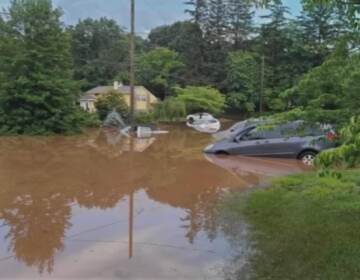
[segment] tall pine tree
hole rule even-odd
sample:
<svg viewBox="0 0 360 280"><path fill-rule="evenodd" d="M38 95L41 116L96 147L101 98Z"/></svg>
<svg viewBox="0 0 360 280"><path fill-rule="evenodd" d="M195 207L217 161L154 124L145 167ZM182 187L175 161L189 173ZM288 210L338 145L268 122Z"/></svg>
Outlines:
<svg viewBox="0 0 360 280"><path fill-rule="evenodd" d="M184 3L189 6L191 7L185 10L185 12L186 12L191 16L193 21L198 24L200 25L204 25L203 24L206 19L207 15L207 4L208 0L188 0Z"/></svg>
<svg viewBox="0 0 360 280"><path fill-rule="evenodd" d="M0 127L1 133L20 134L31 134L64 133L76 130L80 127L77 118L77 108L76 103L78 90L77 85L72 79L72 67L69 36L64 30L60 20L61 12L53 7L50 0L12 0L9 10L10 17L4 24L0 25L2 37L0 41Z"/></svg>
<svg viewBox="0 0 360 280"><path fill-rule="evenodd" d="M229 33L231 39L236 50L243 49L246 47L244 43L248 40L249 36L253 30L253 18L254 12L251 11L251 5L246 1L232 0L228 0L228 5Z"/></svg>
<svg viewBox="0 0 360 280"><path fill-rule="evenodd" d="M346 33L350 25L342 11L333 6L324 4L320 4L312 6L306 6L298 20L299 25L302 30L302 38L301 38L314 55L314 65L316 66L320 65L331 52L340 36Z"/></svg>

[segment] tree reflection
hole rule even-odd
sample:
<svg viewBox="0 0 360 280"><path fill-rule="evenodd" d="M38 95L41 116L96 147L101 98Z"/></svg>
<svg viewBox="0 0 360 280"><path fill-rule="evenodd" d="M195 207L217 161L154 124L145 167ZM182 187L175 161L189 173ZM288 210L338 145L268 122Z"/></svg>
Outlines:
<svg viewBox="0 0 360 280"><path fill-rule="evenodd" d="M0 201L0 217L10 226L6 237L9 251L27 265L37 267L40 273L53 271L55 254L63 250L66 231L70 226L71 208L75 203L82 207L91 208L107 209L115 207L121 199L144 188L150 198L161 203L186 210L182 220L185 237L192 243L200 231L205 231L211 240L216 237L217 228L215 204L222 196L226 187L242 187L242 181L204 160L200 150L209 141L208 137L191 131L184 133L183 128L173 129L169 135L160 136L157 140L149 139L133 142L112 132L92 132L88 134L74 137L24 138L1 138L0 143L0 179L2 183Z"/></svg>

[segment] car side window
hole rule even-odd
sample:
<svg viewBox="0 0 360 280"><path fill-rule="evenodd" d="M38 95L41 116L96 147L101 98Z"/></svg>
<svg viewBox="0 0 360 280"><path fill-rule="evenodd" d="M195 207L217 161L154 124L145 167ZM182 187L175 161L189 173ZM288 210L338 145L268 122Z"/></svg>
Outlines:
<svg viewBox="0 0 360 280"><path fill-rule="evenodd" d="M278 127L273 127L275 128L255 128L244 135L241 139L242 140L248 140L246 141L256 140L275 139L282 138L281 132Z"/></svg>
<svg viewBox="0 0 360 280"><path fill-rule="evenodd" d="M241 139L242 140L250 141L255 140L261 140L266 139L266 137L264 131L259 130L256 128L254 128L242 136Z"/></svg>

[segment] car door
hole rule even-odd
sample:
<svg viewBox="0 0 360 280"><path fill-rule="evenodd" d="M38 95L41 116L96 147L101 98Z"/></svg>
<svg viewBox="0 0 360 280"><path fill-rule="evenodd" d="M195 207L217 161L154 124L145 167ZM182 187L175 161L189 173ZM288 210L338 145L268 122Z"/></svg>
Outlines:
<svg viewBox="0 0 360 280"><path fill-rule="evenodd" d="M233 154L240 154L249 156L278 157L288 157L291 152L291 140L288 138L284 138L282 135L279 127L272 128L264 129L258 128L254 128L237 138L237 146L234 150Z"/></svg>
<svg viewBox="0 0 360 280"><path fill-rule="evenodd" d="M255 127L253 127L243 132L239 135L233 140L237 143L228 151L232 154L235 154L251 156L259 156L263 155L266 150L266 145L268 145L268 142L263 133Z"/></svg>

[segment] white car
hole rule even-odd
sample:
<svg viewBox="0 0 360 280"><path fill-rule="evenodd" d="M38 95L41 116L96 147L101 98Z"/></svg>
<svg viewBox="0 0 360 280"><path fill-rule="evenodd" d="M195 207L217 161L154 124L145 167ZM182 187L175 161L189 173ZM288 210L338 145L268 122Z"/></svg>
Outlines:
<svg viewBox="0 0 360 280"><path fill-rule="evenodd" d="M199 114L194 114L187 116L187 126L193 128L198 131L204 133L215 133L219 131L221 127L221 125L219 121L210 114L208 113L197 113Z"/></svg>
<svg viewBox="0 0 360 280"><path fill-rule="evenodd" d="M211 114L207 113L199 113L195 114L192 114L187 116L187 122L188 124L192 124L196 122L210 121L211 120L215 119Z"/></svg>

